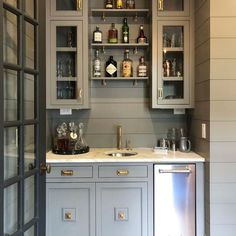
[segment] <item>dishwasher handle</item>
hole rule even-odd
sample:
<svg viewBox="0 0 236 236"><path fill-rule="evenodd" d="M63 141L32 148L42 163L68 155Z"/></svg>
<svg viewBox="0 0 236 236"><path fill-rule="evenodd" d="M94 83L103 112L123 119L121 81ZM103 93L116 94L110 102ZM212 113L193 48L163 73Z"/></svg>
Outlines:
<svg viewBox="0 0 236 236"><path fill-rule="evenodd" d="M165 174L170 173L170 174L174 173L179 174L190 174L192 172L190 168L187 168L183 169L159 169L159 173L161 174Z"/></svg>

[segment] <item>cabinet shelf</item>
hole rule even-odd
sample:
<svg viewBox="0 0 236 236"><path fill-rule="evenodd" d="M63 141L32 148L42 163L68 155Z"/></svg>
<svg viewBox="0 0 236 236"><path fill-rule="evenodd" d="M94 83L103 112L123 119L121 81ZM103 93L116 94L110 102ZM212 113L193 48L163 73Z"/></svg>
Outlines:
<svg viewBox="0 0 236 236"><path fill-rule="evenodd" d="M100 48L98 47L107 48L137 48L148 47L149 45L149 43L128 43L130 44L124 43L113 43L115 44L109 43L103 43L97 44L93 43L90 45L94 48Z"/></svg>
<svg viewBox="0 0 236 236"><path fill-rule="evenodd" d="M183 52L184 50L184 48L182 47L164 47L163 50L163 52Z"/></svg>
<svg viewBox="0 0 236 236"><path fill-rule="evenodd" d="M121 16L121 12L122 13L122 17L143 17L148 15L149 13L149 9L91 9L92 15L93 16L99 16L104 18L107 17Z"/></svg>
<svg viewBox="0 0 236 236"><path fill-rule="evenodd" d="M95 80L147 80L150 78L148 77L93 77L90 79Z"/></svg>
<svg viewBox="0 0 236 236"><path fill-rule="evenodd" d="M77 48L75 47L58 47L57 46L56 51L61 52L76 52L77 50Z"/></svg>
<svg viewBox="0 0 236 236"><path fill-rule="evenodd" d="M57 77L57 81L64 81L66 82L69 81L67 82L72 81L77 81L77 77Z"/></svg>
<svg viewBox="0 0 236 236"><path fill-rule="evenodd" d="M183 81L183 77L163 77L163 81Z"/></svg>

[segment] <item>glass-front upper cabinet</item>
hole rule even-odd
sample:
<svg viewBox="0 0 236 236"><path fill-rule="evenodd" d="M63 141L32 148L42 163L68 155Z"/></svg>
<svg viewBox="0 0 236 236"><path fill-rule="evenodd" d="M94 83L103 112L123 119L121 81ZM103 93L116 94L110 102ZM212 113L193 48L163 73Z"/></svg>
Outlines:
<svg viewBox="0 0 236 236"><path fill-rule="evenodd" d="M82 28L82 21L51 21L51 50L50 54L51 58L50 73L50 99L50 105L58 105L59 108L67 105L76 106L83 104L83 66L82 57L83 53Z"/></svg>
<svg viewBox="0 0 236 236"><path fill-rule="evenodd" d="M189 21L159 21L158 24L158 69L157 78L158 76L157 89L158 93L157 98L157 103L161 105L181 105L186 105L190 103L190 66L191 62L190 57L190 46Z"/></svg>
<svg viewBox="0 0 236 236"><path fill-rule="evenodd" d="M191 0L158 0L158 16L189 16L190 10L190 5L189 1Z"/></svg>
<svg viewBox="0 0 236 236"><path fill-rule="evenodd" d="M51 15L54 16L82 16L83 6L83 0L51 0Z"/></svg>

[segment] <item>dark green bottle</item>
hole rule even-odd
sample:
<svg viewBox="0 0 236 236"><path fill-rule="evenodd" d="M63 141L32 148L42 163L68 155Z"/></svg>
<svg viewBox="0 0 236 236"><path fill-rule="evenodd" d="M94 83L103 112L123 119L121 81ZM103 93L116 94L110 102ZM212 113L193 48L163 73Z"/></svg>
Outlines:
<svg viewBox="0 0 236 236"><path fill-rule="evenodd" d="M125 43L129 43L129 27L127 22L127 18L125 18L123 19L122 34L122 42Z"/></svg>

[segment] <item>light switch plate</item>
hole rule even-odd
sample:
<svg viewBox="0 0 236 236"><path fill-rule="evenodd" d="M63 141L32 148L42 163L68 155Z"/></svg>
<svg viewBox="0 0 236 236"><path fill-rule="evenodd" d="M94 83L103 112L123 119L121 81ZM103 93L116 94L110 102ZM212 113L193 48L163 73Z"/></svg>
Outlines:
<svg viewBox="0 0 236 236"><path fill-rule="evenodd" d="M202 138L205 139L206 139L206 124L204 123L202 123Z"/></svg>
<svg viewBox="0 0 236 236"><path fill-rule="evenodd" d="M62 108L64 109L60 109L60 115L72 115L72 109L70 109Z"/></svg>

